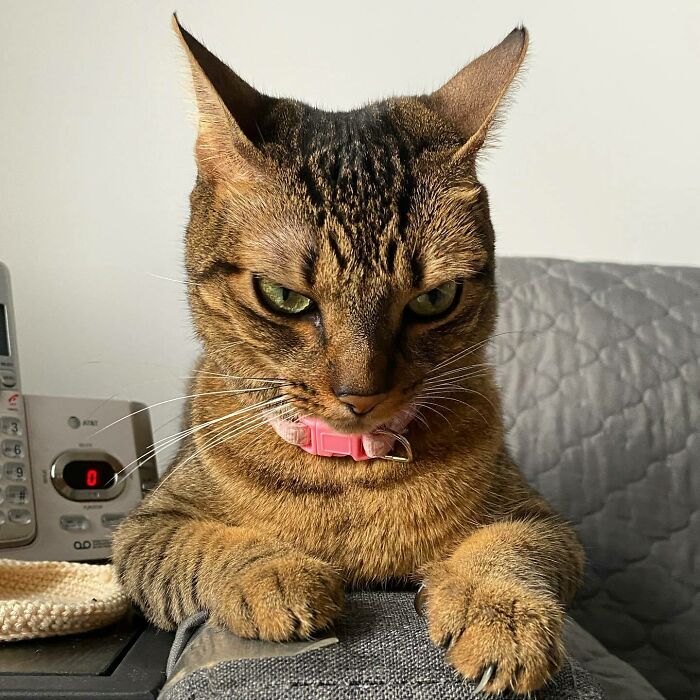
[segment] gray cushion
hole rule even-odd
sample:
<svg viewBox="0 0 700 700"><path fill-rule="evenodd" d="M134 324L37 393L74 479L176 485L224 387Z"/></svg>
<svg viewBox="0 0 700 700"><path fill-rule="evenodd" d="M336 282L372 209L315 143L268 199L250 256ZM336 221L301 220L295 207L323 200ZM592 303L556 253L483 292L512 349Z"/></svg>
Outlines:
<svg viewBox="0 0 700 700"><path fill-rule="evenodd" d="M590 573L572 615L610 650L632 664L671 700L692 700L700 697L700 269L620 265L536 259L501 259L499 265L501 304L499 331L495 346L513 452L529 480L574 524L588 551Z"/></svg>
<svg viewBox="0 0 700 700"><path fill-rule="evenodd" d="M443 652L430 642L425 623L414 611L412 593L390 592L366 592L349 594L344 615L336 626L335 633L339 642L288 656L270 656L289 646L248 640L242 642L226 631L206 626L194 635L182 656L171 667L171 677L161 696L161 700L212 700L216 698L276 699L383 700L418 698L425 700L471 700L484 695L474 695L474 685L461 679L444 661ZM546 691L534 695L539 700L602 700L604 694L591 676L575 661L568 660ZM639 695L633 700L658 700L653 696ZM237 655L238 660L220 660ZM515 697L504 693L503 700Z"/></svg>

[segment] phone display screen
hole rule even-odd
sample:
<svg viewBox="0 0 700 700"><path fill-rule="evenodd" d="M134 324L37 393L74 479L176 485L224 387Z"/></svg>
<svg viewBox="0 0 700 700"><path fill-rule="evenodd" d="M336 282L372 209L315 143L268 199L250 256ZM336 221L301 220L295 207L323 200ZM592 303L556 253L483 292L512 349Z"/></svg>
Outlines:
<svg viewBox="0 0 700 700"><path fill-rule="evenodd" d="M0 303L0 356L9 356L10 354L9 331L6 306Z"/></svg>
<svg viewBox="0 0 700 700"><path fill-rule="evenodd" d="M115 472L111 465L104 461L88 461L76 460L69 463L63 468L63 479L70 488L80 490L105 489L115 485Z"/></svg>

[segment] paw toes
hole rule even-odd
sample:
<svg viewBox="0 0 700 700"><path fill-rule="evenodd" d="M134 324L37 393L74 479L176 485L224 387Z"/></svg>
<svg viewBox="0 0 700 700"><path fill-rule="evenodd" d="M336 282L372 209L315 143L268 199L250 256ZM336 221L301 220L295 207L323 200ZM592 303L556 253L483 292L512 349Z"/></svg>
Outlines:
<svg viewBox="0 0 700 700"><path fill-rule="evenodd" d="M563 651L560 639L561 609L554 599L510 581L490 580L471 586L454 575L436 584L429 582L426 595L429 633L434 644L447 648L446 660L462 675L472 680L487 693L497 693L512 690L519 694L526 694L541 688L560 666Z"/></svg>
<svg viewBox="0 0 700 700"><path fill-rule="evenodd" d="M239 636L274 641L283 641L295 638L307 638L320 629L327 627L342 609L343 595L342 583L331 567L322 562L304 556L288 555L278 559L268 560L245 571L233 583L229 595L222 597L220 603L212 613L212 618Z"/></svg>

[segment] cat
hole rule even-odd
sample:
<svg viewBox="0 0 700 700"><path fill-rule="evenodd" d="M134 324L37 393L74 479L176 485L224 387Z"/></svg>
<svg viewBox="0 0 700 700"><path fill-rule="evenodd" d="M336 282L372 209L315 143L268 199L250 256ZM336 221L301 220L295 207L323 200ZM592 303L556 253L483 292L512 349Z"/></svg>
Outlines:
<svg viewBox="0 0 700 700"><path fill-rule="evenodd" d="M476 177L476 161L527 52L528 32L520 27L430 95L386 99L352 111L335 113L259 93L199 43L174 17L173 24L191 67L199 116L195 155L198 170L186 239L189 302L203 351L197 366L182 447L162 482L122 524L114 538L114 565L125 590L157 627L170 628L201 608L238 636L280 641L309 636L330 625L342 611L344 588L396 581L421 582L420 601L433 642L447 648L447 661L466 678L479 679L492 667L485 691L527 693L543 686L562 663L561 627L565 608L580 585L584 556L574 532L524 480L506 449L498 391L487 351L497 313L493 232L486 190ZM361 434L372 459L316 456L300 448L305 416L318 418L339 434ZM384 435L399 418L402 441ZM399 462L407 446L413 459Z"/></svg>

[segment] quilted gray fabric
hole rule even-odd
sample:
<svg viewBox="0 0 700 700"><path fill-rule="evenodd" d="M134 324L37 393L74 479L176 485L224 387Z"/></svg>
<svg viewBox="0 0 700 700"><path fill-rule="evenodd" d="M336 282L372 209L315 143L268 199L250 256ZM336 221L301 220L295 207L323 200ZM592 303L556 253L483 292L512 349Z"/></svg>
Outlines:
<svg viewBox="0 0 700 700"><path fill-rule="evenodd" d="M670 700L698 700L700 690L700 269L580 263L537 259L501 259L499 265L501 312L495 347L513 453L531 483L574 523L589 555L589 576L572 615L610 650L633 665Z"/></svg>
<svg viewBox="0 0 700 700"><path fill-rule="evenodd" d="M430 643L424 621L413 609L413 593L367 592L349 594L343 619L335 626L340 643L294 656L221 661L212 666L180 674L176 663L173 676L160 695L161 700L213 700L217 698L315 700L406 700L417 698L424 700L475 700L485 696L475 694L473 684L464 681L444 663L443 652ZM532 695L533 700L602 700L604 696L592 677L574 661L568 660L558 675L546 690ZM192 638L188 651L204 658L211 657L212 629L206 627ZM502 700L514 700L515 696L503 693ZM210 648L199 655L198 645ZM642 695L634 700L647 700Z"/></svg>
<svg viewBox="0 0 700 700"><path fill-rule="evenodd" d="M700 269L600 264L538 259L500 259L499 264L501 314L494 350L504 395L504 406L512 450L527 477L575 526L589 553L589 573L572 615L605 646L640 671L669 700L700 700ZM209 670L196 671L165 691L167 700L197 697L471 698L469 687L450 675L408 604L374 593L374 602L358 597L343 631L352 642L290 658L223 663ZM569 647L574 657L585 659L614 699L650 700L656 696L641 679L591 640L578 635L577 648ZM565 669L547 698L599 697L575 663ZM371 604L385 611L370 614Z"/></svg>

